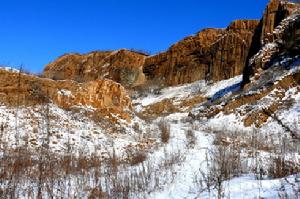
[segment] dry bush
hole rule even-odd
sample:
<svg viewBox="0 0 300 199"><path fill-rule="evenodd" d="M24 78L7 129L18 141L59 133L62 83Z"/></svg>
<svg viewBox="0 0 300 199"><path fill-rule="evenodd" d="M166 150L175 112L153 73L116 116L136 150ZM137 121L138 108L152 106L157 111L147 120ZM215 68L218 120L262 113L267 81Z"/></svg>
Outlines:
<svg viewBox="0 0 300 199"><path fill-rule="evenodd" d="M135 87L135 92L133 92L131 96L133 100L134 99L137 99L139 97L148 96L149 94L160 95L161 93L161 91L164 87L164 82L162 80L158 79L153 79L155 80L149 80L142 85L138 86Z"/></svg>
<svg viewBox="0 0 300 199"><path fill-rule="evenodd" d="M206 190L210 193L212 188L215 188L217 191L217 197L218 199L222 198L223 194L223 182L232 178L238 176L242 173L240 151L232 146L224 147L226 146L218 146L213 150L209 151L206 156L207 171L204 172L200 170L200 176L196 177L201 179L195 179L195 180L200 192Z"/></svg>
<svg viewBox="0 0 300 199"><path fill-rule="evenodd" d="M92 188L90 195L89 193L88 199L98 199L107 198L107 193L103 192L102 190L97 187L93 189Z"/></svg>
<svg viewBox="0 0 300 199"><path fill-rule="evenodd" d="M64 156L51 153L47 150L31 151L25 154L25 150L19 150L17 151L4 151L5 155L0 157L0 183L1 187L0 192L2 198L17 198L21 193L23 198L134 198L145 198L145 194L151 192L160 188L167 183L171 183L174 178L174 173L173 166L179 164L183 159L183 155L179 152L165 153L165 158L160 162L156 168L153 168L153 163L149 161L141 161L145 155L137 154L134 161L140 162L138 166L132 167L127 162L123 162L113 153L109 159L103 160L96 156L73 156L69 154Z"/></svg>
<svg viewBox="0 0 300 199"><path fill-rule="evenodd" d="M228 137L227 137L226 133L222 132L213 132L215 133L215 137L213 143L213 145L222 146L227 146L231 143L227 142L228 138L227 140Z"/></svg>
<svg viewBox="0 0 300 199"><path fill-rule="evenodd" d="M126 150L127 158L127 162L132 166L137 165L143 162L147 159L147 155L145 150L144 152L144 149L137 147L135 148L129 148Z"/></svg>
<svg viewBox="0 0 300 199"><path fill-rule="evenodd" d="M272 159L268 169L268 175L273 178L282 178L291 175L295 174L300 173L300 165L294 162L285 160L285 159L286 158L277 156Z"/></svg>
<svg viewBox="0 0 300 199"><path fill-rule="evenodd" d="M190 129L189 128L186 132L187 146L188 148L192 148L196 143L197 138L196 138L194 130Z"/></svg>
<svg viewBox="0 0 300 199"><path fill-rule="evenodd" d="M184 158L184 156L181 152L180 150L172 150L171 154L166 151L164 151L164 154L165 158L163 162L163 165L162 165L165 170L171 169L173 166L182 162L183 162Z"/></svg>
<svg viewBox="0 0 300 199"><path fill-rule="evenodd" d="M213 165L212 169L215 170L215 174L216 174L225 180L238 176L241 174L241 162L240 151L233 146L226 147L220 146L218 146L215 150L211 151L212 165Z"/></svg>
<svg viewBox="0 0 300 199"><path fill-rule="evenodd" d="M132 166L135 165L139 164L143 162L147 159L147 157L146 153L142 152L137 152L139 153L133 154L130 158L130 163Z"/></svg>
<svg viewBox="0 0 300 199"><path fill-rule="evenodd" d="M161 120L163 121L160 121L158 125L161 132L161 141L164 143L168 143L168 142L170 138L170 124L168 124L165 120Z"/></svg>

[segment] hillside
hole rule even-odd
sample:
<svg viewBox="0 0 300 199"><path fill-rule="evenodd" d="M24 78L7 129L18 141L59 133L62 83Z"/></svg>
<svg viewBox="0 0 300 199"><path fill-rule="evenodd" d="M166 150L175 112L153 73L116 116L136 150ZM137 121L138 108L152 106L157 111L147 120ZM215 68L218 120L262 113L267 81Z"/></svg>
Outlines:
<svg viewBox="0 0 300 199"><path fill-rule="evenodd" d="M22 70L0 67L0 198L179 198L269 198L288 198L293 199L300 198L300 4L287 1L271 0L260 20L235 20L223 29L207 28L174 44L165 52L150 56L133 50L97 51L85 54L65 54L46 66L42 75L25 74Z"/></svg>

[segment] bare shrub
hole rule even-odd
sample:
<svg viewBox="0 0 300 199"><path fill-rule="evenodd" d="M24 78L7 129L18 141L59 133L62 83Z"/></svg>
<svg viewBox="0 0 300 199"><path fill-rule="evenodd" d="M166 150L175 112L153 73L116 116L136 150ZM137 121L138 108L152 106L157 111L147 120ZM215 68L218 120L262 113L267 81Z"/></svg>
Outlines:
<svg viewBox="0 0 300 199"><path fill-rule="evenodd" d="M102 159L95 155L89 156L68 154L63 156L46 151L48 150L30 151L26 149L11 151L0 148L1 152L6 155L0 156L0 198L17 198L21 195L25 198L145 198L146 194L154 191L173 181L175 177L174 166L179 164L184 160L184 156L180 150L175 150L165 151L164 156L153 169L153 160L145 161L140 161L144 159L144 154L136 153L132 159L136 158L135 162L140 162L135 167L131 167L131 165L121 159L120 160L113 151L110 158Z"/></svg>
<svg viewBox="0 0 300 199"><path fill-rule="evenodd" d="M194 130L190 129L189 128L186 132L187 146L188 148L192 148L196 143L197 138L196 138Z"/></svg>
<svg viewBox="0 0 300 199"><path fill-rule="evenodd" d="M218 146L213 150L209 151L206 158L207 172L200 171L201 176L197 183L201 185L201 187L205 186L209 193L213 187L217 190L217 198L219 199L223 197L223 182L237 176L241 175L241 164L240 153L237 149L232 146L227 147L223 146ZM203 191L203 188L200 189Z"/></svg>
<svg viewBox="0 0 300 199"><path fill-rule="evenodd" d="M164 154L165 158L163 164L163 168L165 168L165 170L172 168L173 166L180 163L184 160L184 156L181 152L180 150L175 150L170 153L169 153L166 151L164 151Z"/></svg>
<svg viewBox="0 0 300 199"><path fill-rule="evenodd" d="M295 162L286 160L285 159L284 157L277 156L273 158L272 157L268 170L268 175L273 178L282 178L291 175L296 174L300 172L300 165L298 165Z"/></svg>
<svg viewBox="0 0 300 199"><path fill-rule="evenodd" d="M170 124L169 124L164 120L162 120L158 125L161 132L161 141L164 143L168 143L168 142L170 138Z"/></svg>
<svg viewBox="0 0 300 199"><path fill-rule="evenodd" d="M100 188L97 187L93 189L92 188L91 192L88 197L90 199L96 199L107 198L107 194L100 189Z"/></svg>
<svg viewBox="0 0 300 199"><path fill-rule="evenodd" d="M227 133L221 132L213 132L215 133L215 137L213 143L214 145L221 146L226 146L230 145L230 138L225 134Z"/></svg>
<svg viewBox="0 0 300 199"><path fill-rule="evenodd" d="M163 81L159 79L154 79L156 80L148 80L145 84L138 86L135 87L135 92L132 92L132 96L131 94L132 99L137 99L139 97L148 96L150 94L158 95L161 94L161 90L162 90L164 86L164 82Z"/></svg>
<svg viewBox="0 0 300 199"><path fill-rule="evenodd" d="M137 153L132 155L130 158L130 163L132 166L135 165L139 164L145 161L147 157L146 154L147 153L141 152L137 152Z"/></svg>

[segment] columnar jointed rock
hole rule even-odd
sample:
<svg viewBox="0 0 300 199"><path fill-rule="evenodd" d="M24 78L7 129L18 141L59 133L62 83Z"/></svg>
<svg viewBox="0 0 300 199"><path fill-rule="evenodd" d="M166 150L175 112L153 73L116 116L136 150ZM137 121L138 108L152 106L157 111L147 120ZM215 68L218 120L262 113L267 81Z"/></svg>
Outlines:
<svg viewBox="0 0 300 199"><path fill-rule="evenodd" d="M237 20L233 22L225 29L216 29L208 28L192 36L186 38L170 47L167 51L156 55L148 57L143 54L126 50L94 52L85 55L73 54L64 55L54 62L49 64L45 69L44 74L48 77L56 79L70 79L82 82L105 78L113 80L120 83L127 88L131 88L139 85L143 85L146 76L148 81L158 82L167 85L175 85L194 82L198 80L217 81L227 79L244 73L244 83L247 83L253 71L250 61L253 56L258 53L263 44L274 41L274 36L279 37L272 33L283 19L290 15L296 9L300 7L299 4L290 3L287 1L271 0L266 9L263 17L261 21L253 20Z"/></svg>
<svg viewBox="0 0 300 199"><path fill-rule="evenodd" d="M192 82L198 80L211 80L216 81L230 78L242 73L246 60L254 32L259 22L255 20L238 20L231 23L227 29L206 29L193 36L188 37L174 45L166 52L147 58L144 67L144 72L148 80L156 79L160 79L169 85L174 85Z"/></svg>
<svg viewBox="0 0 300 199"><path fill-rule="evenodd" d="M280 22L295 11L295 9L300 8L300 4L296 4L288 2L289 1L275 0L271 0L269 4L268 4L263 16L262 21L262 27L261 40L263 43L270 42L270 38L274 30L280 23Z"/></svg>
<svg viewBox="0 0 300 199"><path fill-rule="evenodd" d="M257 28L250 51L244 70L243 75L243 85L249 83L250 77L254 74L257 69L262 68L266 68L268 64L272 57L277 55L282 49L291 49L291 45L296 42L299 33L297 33L299 26L296 20L296 15L300 8L300 4L291 3L286 1L275 0L271 0L266 9L260 24ZM293 15L293 18L289 18L287 17Z"/></svg>

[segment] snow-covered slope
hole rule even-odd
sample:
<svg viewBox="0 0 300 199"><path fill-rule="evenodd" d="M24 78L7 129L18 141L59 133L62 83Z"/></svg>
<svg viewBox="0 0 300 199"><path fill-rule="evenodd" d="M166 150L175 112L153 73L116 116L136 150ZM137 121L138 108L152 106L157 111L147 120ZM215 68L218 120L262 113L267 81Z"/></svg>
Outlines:
<svg viewBox="0 0 300 199"><path fill-rule="evenodd" d="M104 158L109 156L114 147L116 153L122 155L127 146L134 146L138 144L143 134L145 134L145 122L136 117L129 123L115 116L118 122L112 125L109 119L104 118L99 122L94 121L89 117L86 116L86 109L76 113L64 110L53 104L41 105L28 107L12 108L13 107L0 106L1 143L2 147L27 147L34 150L46 144L49 145L49 149L53 152L59 154L63 154L72 153L76 155L82 154L89 155L94 154ZM155 128L151 125L147 125L148 129ZM133 126L138 126L138 129L134 129Z"/></svg>

